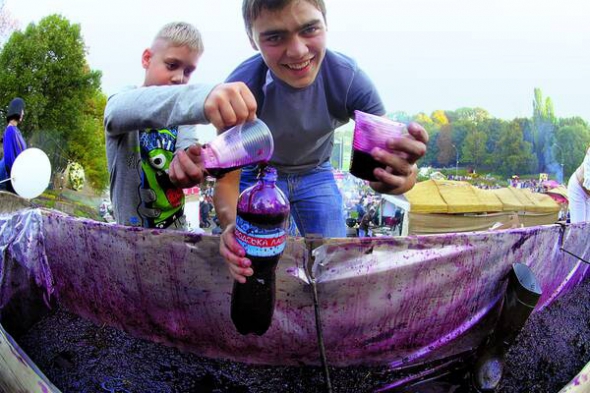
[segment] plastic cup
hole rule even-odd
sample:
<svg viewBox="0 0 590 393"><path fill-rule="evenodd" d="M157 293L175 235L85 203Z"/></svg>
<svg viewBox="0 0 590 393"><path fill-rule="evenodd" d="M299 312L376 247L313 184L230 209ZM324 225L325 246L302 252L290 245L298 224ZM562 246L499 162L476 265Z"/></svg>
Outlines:
<svg viewBox="0 0 590 393"><path fill-rule="evenodd" d="M373 181L377 180L373 174L373 170L378 167L385 168L385 165L377 161L372 158L371 151L376 147L387 150L386 141L392 138L398 138L407 133L407 125L378 116L362 112L357 110L355 113L355 125L353 137L352 155L350 169L350 173L359 178L366 180Z"/></svg>
<svg viewBox="0 0 590 393"><path fill-rule="evenodd" d="M219 135L211 142L203 146L204 164L210 175L219 177L226 173L245 166L269 161L272 156L274 149L274 143L272 135L266 124L260 118L256 120L235 126Z"/></svg>

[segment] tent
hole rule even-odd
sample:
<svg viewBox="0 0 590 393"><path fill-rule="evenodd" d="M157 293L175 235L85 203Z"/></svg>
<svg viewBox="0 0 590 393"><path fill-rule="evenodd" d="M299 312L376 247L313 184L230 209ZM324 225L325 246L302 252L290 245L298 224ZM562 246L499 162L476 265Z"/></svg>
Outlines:
<svg viewBox="0 0 590 393"><path fill-rule="evenodd" d="M423 234L487 230L499 224L533 226L553 223L558 220L560 206L549 196L545 194L535 193L529 190L510 187L492 190L479 189L466 182L443 180L429 180L415 184L414 188L401 197L384 196L382 201L385 205L382 210L386 211L388 203L404 210L404 226L401 234Z"/></svg>

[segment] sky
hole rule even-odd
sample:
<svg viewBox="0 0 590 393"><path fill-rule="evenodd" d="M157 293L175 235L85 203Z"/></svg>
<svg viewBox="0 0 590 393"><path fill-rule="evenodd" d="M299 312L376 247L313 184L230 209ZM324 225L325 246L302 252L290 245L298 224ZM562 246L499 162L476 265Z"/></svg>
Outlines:
<svg viewBox="0 0 590 393"><path fill-rule="evenodd" d="M533 90L537 87L552 100L557 117L580 116L590 122L590 5L584 0L325 0L327 9L328 47L353 57L374 82L389 112L402 111L412 114L469 107L483 107L494 117L507 119L532 116ZM139 58L161 26L170 21L183 20L194 24L201 30L206 50L190 83L219 83L243 60L255 54L248 41L241 16L241 0L6 0L6 6L22 27L56 12L81 26L91 68L102 71L102 87L107 96L128 85L140 85L144 77Z"/></svg>

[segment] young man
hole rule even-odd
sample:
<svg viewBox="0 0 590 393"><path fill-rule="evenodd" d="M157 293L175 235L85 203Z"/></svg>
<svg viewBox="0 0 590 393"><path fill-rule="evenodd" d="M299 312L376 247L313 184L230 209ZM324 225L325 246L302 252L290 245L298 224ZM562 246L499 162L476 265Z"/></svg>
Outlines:
<svg viewBox="0 0 590 393"><path fill-rule="evenodd" d="M203 169L194 125L212 122L218 129L255 118L256 103L254 97L243 83L222 84L215 87L202 85L187 85L204 50L198 30L190 24L175 21L163 27L155 38L150 48L143 50L142 65L145 70L144 86L128 89L109 98L105 111L105 123L107 158L110 175L110 192L116 222L124 225L163 228L185 228L185 219L183 215L184 197L181 187L188 187L200 182L203 177Z"/></svg>
<svg viewBox="0 0 590 393"><path fill-rule="evenodd" d="M373 84L352 59L326 49L326 12L323 0L244 0L242 11L251 45L261 53L240 64L227 81L244 81L256 97L259 117L269 126L275 141L275 151L270 163L278 169L279 177L277 183L291 203L291 213L301 234L318 234L328 237L345 237L345 232L341 196L334 180L329 160L332 148L334 130L349 121L357 110L377 115L385 115L385 109ZM385 169L375 169L374 175L379 180L370 184L377 192L399 194L411 189L415 182L417 169L415 163L426 151L427 135L424 129L415 123L408 126L411 137L388 140L388 150L376 149L371 153L376 160L387 165ZM252 167L228 174L217 182L214 202L224 230L220 247L221 255L226 259L233 277L240 282L253 273L249 261L233 235L238 192L254 182L255 171Z"/></svg>
<svg viewBox="0 0 590 393"><path fill-rule="evenodd" d="M16 97L10 103L7 112L7 120L8 124L3 135L3 148L4 156L0 162L2 166L0 169L0 180L4 180L10 178L12 167L16 158L21 152L27 148L26 143L18 127L19 123L23 121L25 104L22 98ZM0 184L1 189L4 189L13 193L15 192L10 181Z"/></svg>

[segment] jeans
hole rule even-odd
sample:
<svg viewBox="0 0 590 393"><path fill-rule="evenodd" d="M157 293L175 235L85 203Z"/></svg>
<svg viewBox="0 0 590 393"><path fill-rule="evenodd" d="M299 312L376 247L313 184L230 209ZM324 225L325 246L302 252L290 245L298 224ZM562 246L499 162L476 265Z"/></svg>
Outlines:
<svg viewBox="0 0 590 393"><path fill-rule="evenodd" d="M291 216L299 232L303 236L310 234L318 234L324 237L347 237L342 205L342 197L335 181L330 163L327 162L307 172L299 174L289 174L278 172L277 186L281 189L290 202ZM243 167L240 182L240 192L256 182L257 170L256 166ZM295 235L293 226L290 231L290 235Z"/></svg>

